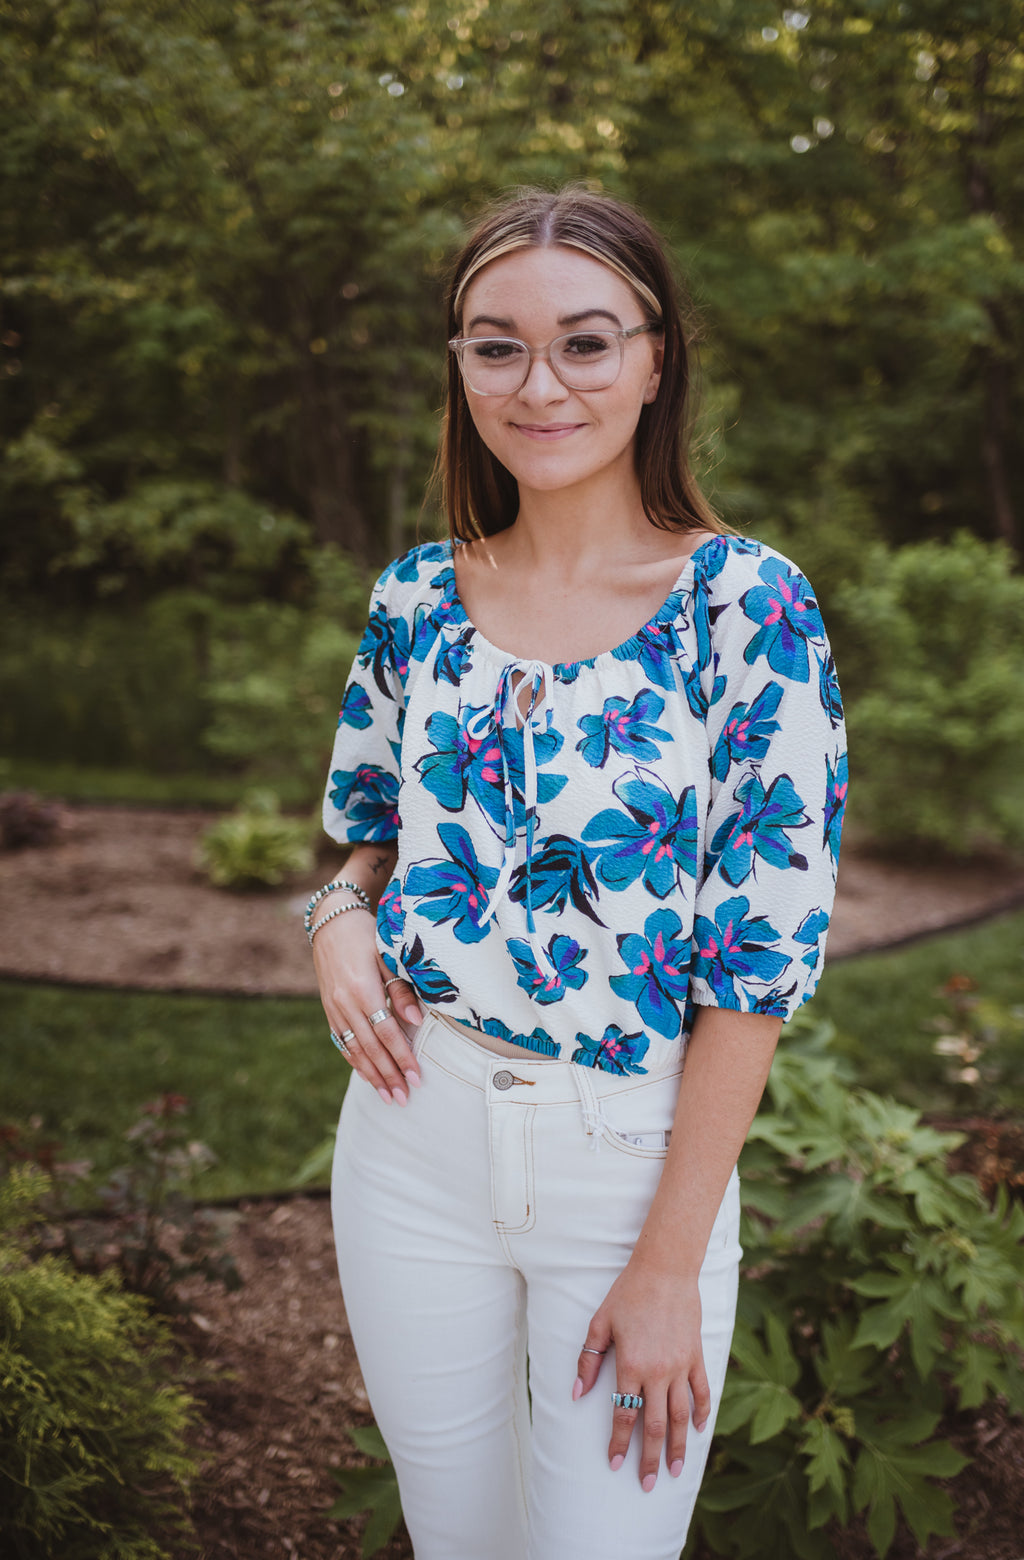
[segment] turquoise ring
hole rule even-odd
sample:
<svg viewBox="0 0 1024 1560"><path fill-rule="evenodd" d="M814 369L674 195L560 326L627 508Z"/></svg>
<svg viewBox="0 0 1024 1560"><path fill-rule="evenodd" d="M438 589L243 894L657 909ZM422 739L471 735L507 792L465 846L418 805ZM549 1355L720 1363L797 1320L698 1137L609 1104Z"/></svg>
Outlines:
<svg viewBox="0 0 1024 1560"><path fill-rule="evenodd" d="M612 1403L616 1407L631 1410L637 1410L643 1407L644 1400L641 1394L613 1392L611 1396Z"/></svg>

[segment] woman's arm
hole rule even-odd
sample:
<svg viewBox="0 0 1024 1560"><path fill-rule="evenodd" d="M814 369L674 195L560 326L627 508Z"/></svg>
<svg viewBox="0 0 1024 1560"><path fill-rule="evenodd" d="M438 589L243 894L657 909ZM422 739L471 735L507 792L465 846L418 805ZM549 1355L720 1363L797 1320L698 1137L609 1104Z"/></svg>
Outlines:
<svg viewBox="0 0 1024 1560"><path fill-rule="evenodd" d="M672 1136L659 1186L629 1262L591 1321L584 1348L604 1351L614 1342L618 1391L642 1393L644 1400L640 1478L645 1488L653 1488L664 1449L669 1470L677 1477L684 1459L692 1390L694 1428L701 1431L711 1407L700 1337L701 1315L698 1279L711 1230L762 1093L783 1020L701 1006L690 1038ZM613 1467L621 1466L638 1412L615 1409L609 1455ZM578 1398L594 1386L602 1361L588 1351L579 1355L579 1383L573 1393Z"/></svg>
<svg viewBox="0 0 1024 1560"><path fill-rule="evenodd" d="M388 1008L384 982L391 978L378 953L374 915L357 910L334 918L317 932L313 942L313 956L323 1006L330 1025L336 1033L355 1032L347 1042L352 1067L375 1088L387 1102L407 1103L409 1085L420 1086L419 1068L402 1027L395 1016L372 1026L367 1015ZM397 845L386 843L355 846L342 869L344 877L364 889L375 908L397 862ZM412 1027L419 1025L423 1016L411 987L404 982L388 987L395 1011ZM317 907L320 914L353 898L349 891L339 888Z"/></svg>

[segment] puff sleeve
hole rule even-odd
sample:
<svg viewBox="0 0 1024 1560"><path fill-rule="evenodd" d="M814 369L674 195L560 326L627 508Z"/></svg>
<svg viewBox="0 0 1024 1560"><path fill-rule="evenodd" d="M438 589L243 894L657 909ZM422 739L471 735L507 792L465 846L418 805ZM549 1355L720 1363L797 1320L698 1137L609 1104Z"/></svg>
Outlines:
<svg viewBox="0 0 1024 1560"><path fill-rule="evenodd" d="M703 874L697 890L691 968L691 999L698 1004L788 1018L813 993L818 979L833 901L847 778L845 735L836 673L818 606L808 581L789 560L760 544L724 538L703 551L694 597L711 775Z"/></svg>
<svg viewBox="0 0 1024 1560"><path fill-rule="evenodd" d="M381 843L396 840L399 828L400 757L405 707L405 685L410 657L409 624L397 601L396 568L393 564L378 580L371 595L370 614L342 699L323 807L324 830L339 843Z"/></svg>

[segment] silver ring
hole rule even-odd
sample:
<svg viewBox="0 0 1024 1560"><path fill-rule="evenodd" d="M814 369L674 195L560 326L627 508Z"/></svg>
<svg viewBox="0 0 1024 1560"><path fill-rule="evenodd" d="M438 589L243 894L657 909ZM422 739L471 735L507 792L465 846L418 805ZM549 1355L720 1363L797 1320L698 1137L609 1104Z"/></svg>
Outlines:
<svg viewBox="0 0 1024 1560"><path fill-rule="evenodd" d="M611 1401L616 1408L624 1408L628 1410L637 1410L643 1407L644 1399L642 1395L637 1394L614 1392L611 1396Z"/></svg>
<svg viewBox="0 0 1024 1560"><path fill-rule="evenodd" d="M368 1015L368 1022L375 1027L381 1023L388 1020L390 1016L386 1009L381 1008Z"/></svg>
<svg viewBox="0 0 1024 1560"><path fill-rule="evenodd" d="M355 1037L353 1030L347 1030L340 1036L332 1029L329 1030L330 1038L342 1055L348 1058L351 1054L346 1041Z"/></svg>
<svg viewBox="0 0 1024 1560"><path fill-rule="evenodd" d="M599 1350L587 1347L585 1347L580 1351L594 1354L603 1357L607 1350Z"/></svg>
<svg viewBox="0 0 1024 1560"><path fill-rule="evenodd" d="M404 978L396 976L391 978L384 983L384 990L387 991L391 984L402 982Z"/></svg>

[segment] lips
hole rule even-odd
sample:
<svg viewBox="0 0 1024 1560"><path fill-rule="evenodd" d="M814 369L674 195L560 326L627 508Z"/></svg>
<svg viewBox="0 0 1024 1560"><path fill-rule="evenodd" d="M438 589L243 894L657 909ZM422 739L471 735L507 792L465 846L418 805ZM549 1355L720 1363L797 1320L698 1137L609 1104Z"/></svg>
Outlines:
<svg viewBox="0 0 1024 1560"><path fill-rule="evenodd" d="M566 437L586 425L581 423L523 424L514 423L513 427L526 437L544 442Z"/></svg>

